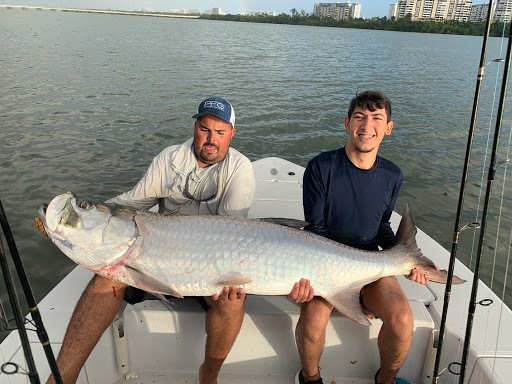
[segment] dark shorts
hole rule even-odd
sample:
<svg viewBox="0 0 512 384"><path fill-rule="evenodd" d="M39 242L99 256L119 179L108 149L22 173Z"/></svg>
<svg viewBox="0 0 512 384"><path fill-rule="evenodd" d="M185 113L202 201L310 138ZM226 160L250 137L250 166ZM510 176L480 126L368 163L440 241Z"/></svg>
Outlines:
<svg viewBox="0 0 512 384"><path fill-rule="evenodd" d="M379 319L379 317L369 311L364 307L363 300L363 296L369 284L363 286L360 291L359 299L361 307L365 315L370 319Z"/></svg>
<svg viewBox="0 0 512 384"><path fill-rule="evenodd" d="M129 304L133 305L146 300L159 300L159 298L155 296L140 289L134 287L128 286L125 291L124 300ZM203 296L191 296L191 298L197 301L206 312L210 307L207 303ZM171 296L164 296L170 300L175 299Z"/></svg>

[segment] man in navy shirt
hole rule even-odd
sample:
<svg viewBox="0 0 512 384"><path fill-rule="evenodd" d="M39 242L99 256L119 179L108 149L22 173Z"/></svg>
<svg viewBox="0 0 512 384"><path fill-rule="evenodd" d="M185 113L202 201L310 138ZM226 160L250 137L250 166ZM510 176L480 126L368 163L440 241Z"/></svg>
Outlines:
<svg viewBox="0 0 512 384"><path fill-rule="evenodd" d="M389 222L403 179L401 169L391 162L377 155L379 146L385 136L391 134L393 123L391 119L391 103L383 93L376 91L367 91L357 95L351 102L345 121L345 130L350 134L346 146L334 151L323 152L310 161L304 174L303 199L305 218L310 224L305 229L350 246L367 250L387 249L393 245L394 235ZM375 376L375 384L407 383L395 377L407 355L412 340L413 316L407 299L395 277L391 276L375 281L362 289L362 304L366 311L382 318L383 324L377 340L382 364ZM303 278L289 298L302 302L301 313L296 330L296 340L303 369L297 374L296 383L322 384L319 362L325 340L325 331L333 306L318 295L308 300L315 292ZM421 270L415 269L407 278L425 285L428 280Z"/></svg>

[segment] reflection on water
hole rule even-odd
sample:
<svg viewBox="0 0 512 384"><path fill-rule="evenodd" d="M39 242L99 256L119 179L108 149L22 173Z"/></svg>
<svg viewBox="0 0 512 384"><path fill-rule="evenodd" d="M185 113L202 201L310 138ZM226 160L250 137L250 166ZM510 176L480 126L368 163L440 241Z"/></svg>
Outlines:
<svg viewBox="0 0 512 384"><path fill-rule="evenodd" d="M408 202L418 227L450 249L482 38L391 32L194 20L170 19L0 9L0 31L3 37L0 84L0 195L37 299L41 299L74 265L37 232L32 223L39 204L69 189L93 201L102 201L133 186L156 154L167 145L183 142L192 135L193 119L198 102L211 94L229 98L237 111L237 132L232 144L253 160L268 156L279 156L302 165L321 151L338 147L346 141L342 123L350 100L359 90L380 89L387 93L393 103L394 131L382 144L380 153L401 167L406 178L396 207L399 212ZM485 248L482 277L490 283L494 264L493 288L501 293L511 225L512 190L502 165L495 181ZM487 129L494 126L493 97L499 63L489 65L483 85L463 221L474 221L482 184L485 190L489 154L485 152L488 140ZM468 266L471 261L472 233L462 234L459 256ZM506 114L499 159L509 156L510 116ZM501 39L491 37L487 59L501 57ZM499 211L502 210L499 245L496 241ZM510 288L506 300L512 305ZM2 288L2 302L7 302ZM503 208L500 197L504 190Z"/></svg>

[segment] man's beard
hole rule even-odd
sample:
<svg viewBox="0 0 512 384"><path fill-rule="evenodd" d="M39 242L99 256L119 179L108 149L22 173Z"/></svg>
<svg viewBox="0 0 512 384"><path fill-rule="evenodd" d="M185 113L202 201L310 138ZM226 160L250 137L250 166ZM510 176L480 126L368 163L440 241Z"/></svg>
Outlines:
<svg viewBox="0 0 512 384"><path fill-rule="evenodd" d="M207 143L202 144L204 145L200 148L195 147L195 151L197 159L203 163L208 165L212 165L217 163L223 160L226 156L226 152L220 151L219 146L212 143ZM208 153L205 148L205 146L213 146L218 150L213 153Z"/></svg>

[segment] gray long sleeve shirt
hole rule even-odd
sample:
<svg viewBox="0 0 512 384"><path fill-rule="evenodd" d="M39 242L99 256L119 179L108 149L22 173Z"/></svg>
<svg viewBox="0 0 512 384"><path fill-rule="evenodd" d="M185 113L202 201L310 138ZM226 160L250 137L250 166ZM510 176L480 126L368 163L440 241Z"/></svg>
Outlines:
<svg viewBox="0 0 512 384"><path fill-rule="evenodd" d="M155 157L145 174L132 190L117 196L107 201L133 208L147 210L158 203L159 213L166 214L195 215L222 215L246 217L254 196L255 186L254 172L250 160L232 147L223 161L203 169L198 166L193 147L193 138L182 144L168 147Z"/></svg>

